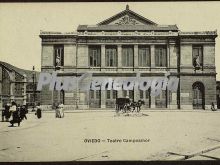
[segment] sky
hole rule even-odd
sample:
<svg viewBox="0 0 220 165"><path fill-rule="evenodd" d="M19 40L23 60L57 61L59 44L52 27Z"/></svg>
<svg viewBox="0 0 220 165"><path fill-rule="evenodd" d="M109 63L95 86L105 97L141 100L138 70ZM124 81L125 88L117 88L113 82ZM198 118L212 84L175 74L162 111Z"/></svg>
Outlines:
<svg viewBox="0 0 220 165"><path fill-rule="evenodd" d="M69 32L76 31L78 24L96 24L124 10L127 4L128 4L131 10L161 25L173 24L177 24L177 25L181 31L212 31L216 30L220 33L220 2L126 2L117 2L102 3L95 2L91 3L0 3L0 61L4 61L21 68L31 70L33 65L40 72L41 62L41 39L39 38L40 30L47 31L52 31ZM216 40L216 62L217 76L217 80L220 80L220 36Z"/></svg>

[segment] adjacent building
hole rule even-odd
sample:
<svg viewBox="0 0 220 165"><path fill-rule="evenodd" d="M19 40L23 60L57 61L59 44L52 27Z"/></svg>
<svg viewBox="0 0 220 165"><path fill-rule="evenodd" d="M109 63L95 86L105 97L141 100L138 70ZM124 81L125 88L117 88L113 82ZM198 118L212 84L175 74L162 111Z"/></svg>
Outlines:
<svg viewBox="0 0 220 165"><path fill-rule="evenodd" d="M95 25L79 25L76 31L66 33L41 31L40 35L42 47L41 62L41 72L51 72L56 71L60 77L70 76L77 77L86 72L92 72L95 77L103 76L112 77L134 77L138 71L142 77L148 77L163 76L170 71L170 77L178 77L180 80L177 92L163 91L159 96L153 97L150 94L150 90L146 91L133 90L127 91L113 91L115 90L81 92L80 90L68 91L50 91L46 85L41 92L41 103L44 105L51 105L55 102L64 102L65 106L77 109L108 108L115 108L115 98L128 96L135 101L140 99L145 101L144 109L149 109L153 108L160 109L209 109L213 101L216 105L216 78L215 55L215 39L217 36L217 31L184 32L178 29L177 25L160 25L144 17L129 9L128 4L125 10Z"/></svg>
<svg viewBox="0 0 220 165"><path fill-rule="evenodd" d="M40 98L40 92L36 91L36 87L38 78L39 72L21 69L10 64L5 62L0 61L0 108L6 104L11 102L14 101L18 104L22 105L24 104L33 105L35 101L36 102L39 102Z"/></svg>

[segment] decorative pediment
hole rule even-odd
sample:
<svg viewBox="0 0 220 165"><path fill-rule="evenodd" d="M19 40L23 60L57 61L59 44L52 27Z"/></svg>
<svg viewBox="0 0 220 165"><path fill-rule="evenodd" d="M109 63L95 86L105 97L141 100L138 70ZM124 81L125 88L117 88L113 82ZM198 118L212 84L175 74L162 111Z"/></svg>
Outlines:
<svg viewBox="0 0 220 165"><path fill-rule="evenodd" d="M113 25L113 24L120 25L145 25L143 23L137 20L133 17L128 15L124 15L126 16L123 16L120 18L108 24Z"/></svg>
<svg viewBox="0 0 220 165"><path fill-rule="evenodd" d="M150 20L149 20L146 18L130 10L128 5L127 5L125 10L107 19L99 23L98 25L157 25L157 24Z"/></svg>

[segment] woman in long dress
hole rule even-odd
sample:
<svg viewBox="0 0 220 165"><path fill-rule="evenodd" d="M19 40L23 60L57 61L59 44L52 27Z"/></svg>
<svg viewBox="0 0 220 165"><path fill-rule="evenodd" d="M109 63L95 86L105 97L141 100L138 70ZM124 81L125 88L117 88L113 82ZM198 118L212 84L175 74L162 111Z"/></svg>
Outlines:
<svg viewBox="0 0 220 165"><path fill-rule="evenodd" d="M63 103L60 103L58 107L59 111L59 117L62 118L64 117L64 113L63 109L64 107Z"/></svg>
<svg viewBox="0 0 220 165"><path fill-rule="evenodd" d="M14 123L18 123L18 126L20 126L20 123L21 121L19 109L21 107L17 107L17 104L14 102L12 102L12 107L11 105L10 111L12 114L12 120L10 121L12 128L14 125Z"/></svg>
<svg viewBox="0 0 220 165"><path fill-rule="evenodd" d="M38 105L36 107L37 109L36 114L38 119L40 119L42 116L42 112L41 107L39 102Z"/></svg>

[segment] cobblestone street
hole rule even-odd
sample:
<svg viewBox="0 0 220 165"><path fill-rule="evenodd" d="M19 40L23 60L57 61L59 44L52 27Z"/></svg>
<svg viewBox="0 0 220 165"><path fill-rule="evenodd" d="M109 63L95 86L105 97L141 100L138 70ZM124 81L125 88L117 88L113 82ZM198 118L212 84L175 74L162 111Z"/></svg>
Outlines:
<svg viewBox="0 0 220 165"><path fill-rule="evenodd" d="M93 160L180 160L213 160L220 159L220 112L204 111L142 111L143 115L117 116L114 111L94 111L67 111L64 118L55 118L54 112L43 112L42 118L38 119L32 112L28 114L28 120L24 120L19 128L15 123L15 127L8 127L10 124L6 122L0 122L0 161L71 161L78 160L82 161Z"/></svg>

